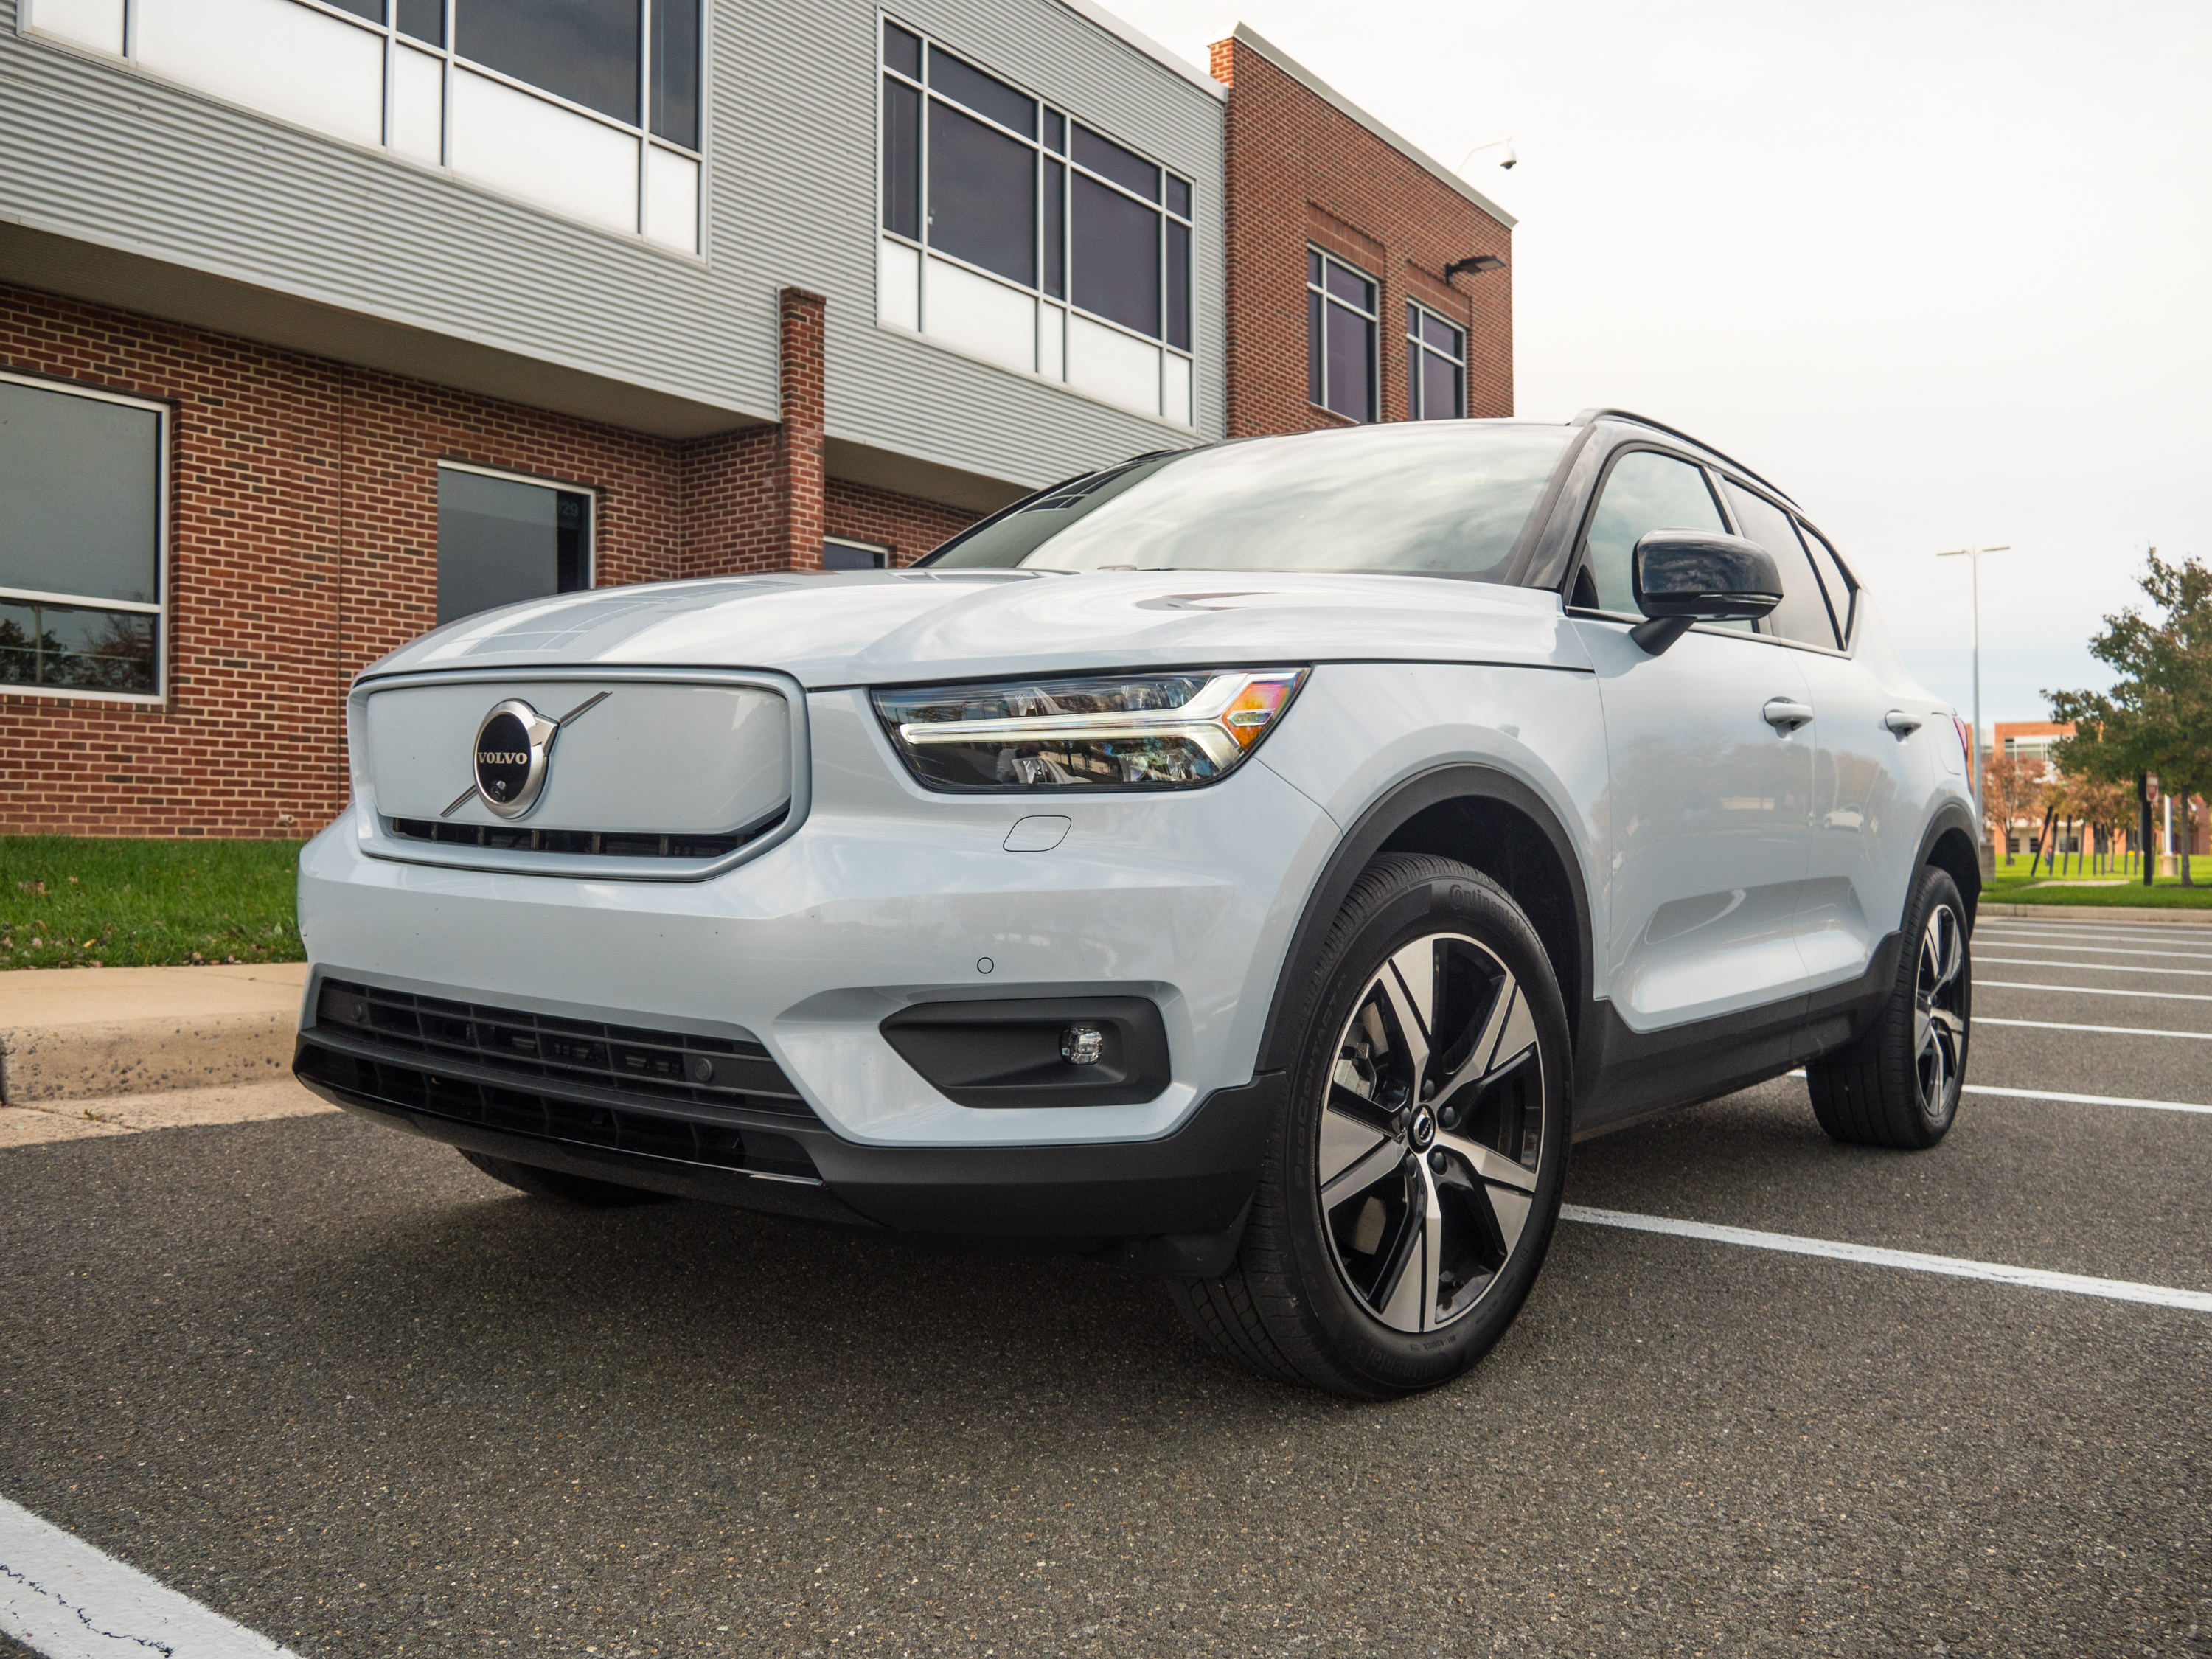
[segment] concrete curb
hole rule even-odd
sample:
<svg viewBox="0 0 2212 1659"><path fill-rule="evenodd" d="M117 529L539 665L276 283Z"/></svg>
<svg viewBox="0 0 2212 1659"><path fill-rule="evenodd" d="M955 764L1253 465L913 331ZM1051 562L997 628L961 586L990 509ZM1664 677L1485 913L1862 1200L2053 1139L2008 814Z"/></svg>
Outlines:
<svg viewBox="0 0 2212 1659"><path fill-rule="evenodd" d="M293 1054L298 1019L294 1012L252 1012L215 1014L190 1018L154 1018L0 1030L0 1102L11 1104L263 1083L286 1076Z"/></svg>
<svg viewBox="0 0 2212 1659"><path fill-rule="evenodd" d="M1995 916L2015 920L2035 920L2093 924L2100 922L2148 923L2212 927L2212 908L2193 910L2136 907L2015 903L1986 902L1977 906L1977 918Z"/></svg>

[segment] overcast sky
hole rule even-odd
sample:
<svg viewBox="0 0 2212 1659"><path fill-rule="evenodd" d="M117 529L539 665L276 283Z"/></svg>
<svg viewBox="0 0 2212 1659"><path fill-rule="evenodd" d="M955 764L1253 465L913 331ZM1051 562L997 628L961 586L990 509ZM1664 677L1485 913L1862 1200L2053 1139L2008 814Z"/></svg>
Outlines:
<svg viewBox="0 0 2212 1659"><path fill-rule="evenodd" d="M1930 557L1941 548L2010 544L1983 562L1984 720L2044 718L2043 688L2109 683L2084 646L2103 614L2129 604L2144 549L2212 556L2212 3L1769 3L1442 0L1108 0L1119 15L1196 63L1241 20L1448 166L1478 142L1511 135L1522 160L1510 173L1477 155L1466 176L1521 220L1514 236L1518 414L1553 418L1595 404L1627 407L1693 432L1771 477L1805 505L1880 599L1894 636L1931 691L1969 707L1966 561Z"/></svg>

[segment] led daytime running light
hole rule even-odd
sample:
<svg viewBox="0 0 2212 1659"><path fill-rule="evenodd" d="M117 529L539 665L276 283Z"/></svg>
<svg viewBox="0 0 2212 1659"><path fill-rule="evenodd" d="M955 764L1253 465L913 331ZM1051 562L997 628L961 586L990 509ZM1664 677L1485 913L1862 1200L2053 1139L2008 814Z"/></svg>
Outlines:
<svg viewBox="0 0 2212 1659"><path fill-rule="evenodd" d="M901 742L913 746L1054 741L1068 742L1146 738L1182 738L1197 746L1220 772L1232 769L1260 739L1308 671L1296 669L1218 673L1188 702L1172 708L942 721L902 721L896 729Z"/></svg>

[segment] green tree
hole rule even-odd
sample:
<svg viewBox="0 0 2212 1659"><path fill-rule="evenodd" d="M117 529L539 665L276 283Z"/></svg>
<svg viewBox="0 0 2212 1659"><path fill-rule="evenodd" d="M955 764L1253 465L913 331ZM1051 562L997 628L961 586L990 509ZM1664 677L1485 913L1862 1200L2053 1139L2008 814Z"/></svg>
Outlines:
<svg viewBox="0 0 2212 1659"><path fill-rule="evenodd" d="M2161 560L2154 547L2139 584L2159 616L2154 619L2136 607L2105 618L2106 627L2089 641L2091 653L2120 676L2109 692L2045 691L2054 720L2075 722L2075 736L2058 744L2053 757L2064 770L2102 781L2130 784L2141 771L2158 773L2163 790L2182 799L2185 824L2189 799L2212 787L2212 568L2187 556L2176 564ZM2185 838L2182 854L2182 880L2193 884Z"/></svg>

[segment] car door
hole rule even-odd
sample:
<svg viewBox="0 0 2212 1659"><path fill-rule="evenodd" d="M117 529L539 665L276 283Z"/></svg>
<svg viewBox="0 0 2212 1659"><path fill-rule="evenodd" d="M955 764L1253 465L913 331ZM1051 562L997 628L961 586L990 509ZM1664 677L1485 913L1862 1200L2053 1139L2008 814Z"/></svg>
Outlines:
<svg viewBox="0 0 2212 1659"><path fill-rule="evenodd" d="M1638 614L1630 574L1635 540L1650 529L1727 529L1705 470L1678 454L1639 447L1611 459L1585 532L1571 614L1598 674L1610 772L1606 808L1611 878L1603 953L1608 995L1630 1029L1643 1032L1788 1000L1806 981L1793 929L1806 868L1814 749L1809 732L1769 717L1770 705L1802 704L1808 694L1797 655L1743 624L1694 627L1655 657L1627 636Z"/></svg>
<svg viewBox="0 0 2212 1659"><path fill-rule="evenodd" d="M1899 926L1937 764L1936 744L1948 737L1911 689L1886 684L1887 653L1851 635L1854 595L1832 549L1784 507L1744 482L1724 479L1722 494L1741 534L1768 550L1783 577L1784 601L1763 625L1802 648L1793 653L1806 681L1815 762L1806 880L1795 927L1813 989L1848 981L1863 974L1882 938ZM1845 642L1869 647L1846 653Z"/></svg>

